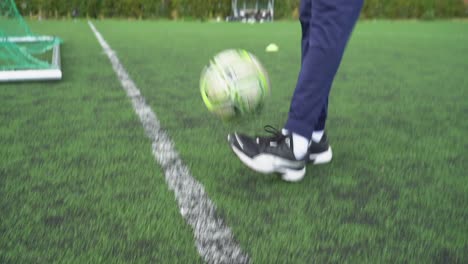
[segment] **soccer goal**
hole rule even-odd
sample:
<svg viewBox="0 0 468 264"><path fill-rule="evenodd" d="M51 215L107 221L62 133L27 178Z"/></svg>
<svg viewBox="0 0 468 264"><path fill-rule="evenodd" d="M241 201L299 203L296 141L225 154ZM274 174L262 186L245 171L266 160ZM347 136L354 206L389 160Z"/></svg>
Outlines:
<svg viewBox="0 0 468 264"><path fill-rule="evenodd" d="M231 21L254 22L259 22L274 21L274 0L231 0L233 14L226 20Z"/></svg>
<svg viewBox="0 0 468 264"><path fill-rule="evenodd" d="M53 36L40 36L32 33L20 14L15 4L14 0L0 0L0 82L29 81L54 80L60 80L62 76L60 56L60 49L61 39Z"/></svg>

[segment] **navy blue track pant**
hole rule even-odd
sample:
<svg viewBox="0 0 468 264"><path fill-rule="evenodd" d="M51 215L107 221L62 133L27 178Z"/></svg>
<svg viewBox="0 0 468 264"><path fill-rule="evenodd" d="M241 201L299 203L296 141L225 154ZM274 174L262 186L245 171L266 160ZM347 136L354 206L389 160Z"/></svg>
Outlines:
<svg viewBox="0 0 468 264"><path fill-rule="evenodd" d="M301 0L300 9L300 21L302 28L302 60L298 80L291 103L288 119L284 128L310 139L313 131L319 131L324 129L327 116L328 100L330 89L343 55L347 43L355 24L358 19L364 0Z"/></svg>

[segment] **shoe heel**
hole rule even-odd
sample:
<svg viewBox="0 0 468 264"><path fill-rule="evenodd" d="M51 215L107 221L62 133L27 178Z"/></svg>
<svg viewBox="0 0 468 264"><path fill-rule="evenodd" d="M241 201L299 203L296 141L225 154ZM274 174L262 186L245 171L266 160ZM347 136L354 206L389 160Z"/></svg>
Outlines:
<svg viewBox="0 0 468 264"><path fill-rule="evenodd" d="M312 164L316 165L328 163L332 160L332 150L330 146L328 149L328 150L314 157Z"/></svg>
<svg viewBox="0 0 468 264"><path fill-rule="evenodd" d="M306 171L306 169L305 167L299 170L287 169L286 168L284 172L282 172L282 177L281 175L282 180L289 182L297 182L303 179Z"/></svg>

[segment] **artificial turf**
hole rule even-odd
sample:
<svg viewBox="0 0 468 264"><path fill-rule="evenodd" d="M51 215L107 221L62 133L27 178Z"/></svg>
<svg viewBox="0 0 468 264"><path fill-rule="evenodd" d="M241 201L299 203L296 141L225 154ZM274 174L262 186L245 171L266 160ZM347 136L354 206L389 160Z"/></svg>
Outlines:
<svg viewBox="0 0 468 264"><path fill-rule="evenodd" d="M64 80L57 82L0 84L0 263L181 263L196 263L201 262L193 241L192 231L180 216L173 194L166 186L163 174L151 153L151 144L107 60L86 22L45 22L30 24L36 31L58 35L65 40L61 49Z"/></svg>
<svg viewBox="0 0 468 264"><path fill-rule="evenodd" d="M332 164L315 167L308 165L306 178L298 184L283 183L277 177L258 174L244 167L227 148L226 135L233 130L261 134L263 125L282 126L285 122L300 63L300 27L295 21L253 25L218 23L104 20L94 24L115 51L168 132L193 176L202 183L241 246L255 263L461 263L468 262L468 185L467 170L468 24L462 21L363 21L357 24L331 92L327 130L334 152ZM57 83L0 85L1 185L0 259L9 262L48 262L52 260L60 262L130 262L191 263L200 261L195 250L192 232L179 215L173 194L168 190L162 174L151 155L150 144L111 68L85 21L71 22L32 23L38 31L54 32L66 40L62 50L65 79ZM272 84L272 93L261 113L231 122L223 122L209 113L203 104L197 82L202 68L215 53L228 48L244 48L256 55L268 70ZM264 49L271 42L280 46L279 53L265 53Z"/></svg>

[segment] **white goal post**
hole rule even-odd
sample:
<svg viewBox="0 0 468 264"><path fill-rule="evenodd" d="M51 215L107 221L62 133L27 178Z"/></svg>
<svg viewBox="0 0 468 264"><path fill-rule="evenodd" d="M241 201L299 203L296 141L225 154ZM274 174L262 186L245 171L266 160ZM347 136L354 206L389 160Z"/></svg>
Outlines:
<svg viewBox="0 0 468 264"><path fill-rule="evenodd" d="M61 80L62 78L61 62L60 53L60 44L56 44L52 49L52 57L50 61L50 67L43 69L32 69L10 70L0 71L0 82L34 81ZM48 36L27 36L23 37L8 37L0 38L0 42L21 43L31 43L40 42L53 41L54 37Z"/></svg>
<svg viewBox="0 0 468 264"><path fill-rule="evenodd" d="M226 19L229 21L256 22L273 21L274 19L274 0L231 0L232 15ZM247 7L249 4L250 8Z"/></svg>

